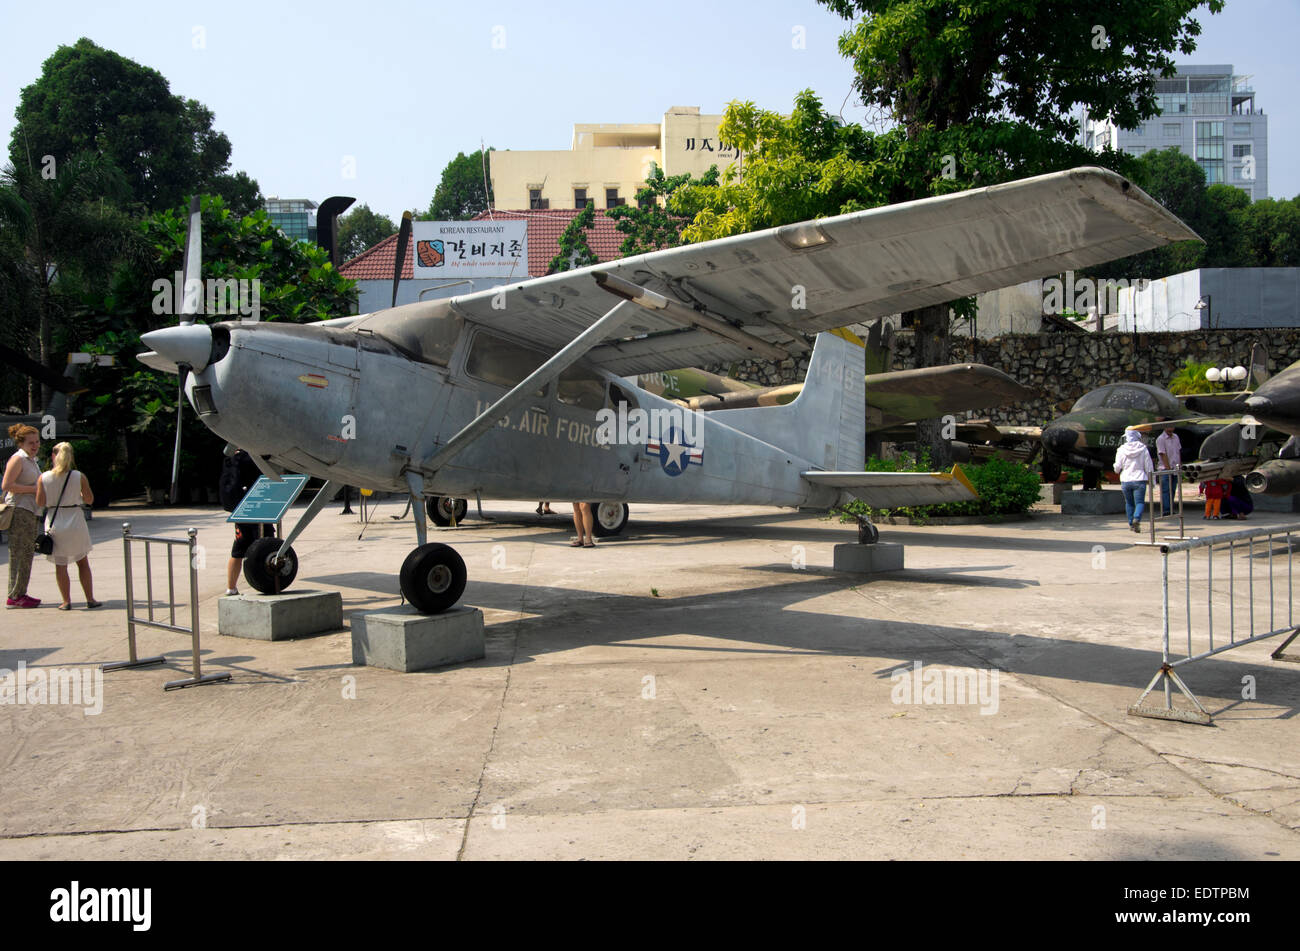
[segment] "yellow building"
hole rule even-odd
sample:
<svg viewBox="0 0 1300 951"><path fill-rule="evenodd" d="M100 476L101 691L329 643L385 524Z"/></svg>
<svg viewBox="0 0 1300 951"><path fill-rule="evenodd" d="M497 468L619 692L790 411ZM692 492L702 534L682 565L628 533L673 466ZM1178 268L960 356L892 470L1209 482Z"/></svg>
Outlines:
<svg viewBox="0 0 1300 951"><path fill-rule="evenodd" d="M628 203L644 185L651 163L657 164L669 177L688 172L698 176L716 164L720 171L738 161L738 151L717 136L722 115L701 115L698 107L671 107L659 123L575 124L570 151L494 151L489 153L490 173L496 209L579 208L590 202L600 209Z"/></svg>

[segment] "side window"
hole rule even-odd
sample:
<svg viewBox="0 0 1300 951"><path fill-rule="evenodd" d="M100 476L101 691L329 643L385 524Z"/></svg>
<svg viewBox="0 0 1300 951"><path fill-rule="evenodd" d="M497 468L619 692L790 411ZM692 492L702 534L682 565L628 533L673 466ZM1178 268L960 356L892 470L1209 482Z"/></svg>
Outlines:
<svg viewBox="0 0 1300 951"><path fill-rule="evenodd" d="M608 407L617 412L626 412L637 408L637 403L623 388L614 383L610 383L608 387Z"/></svg>
<svg viewBox="0 0 1300 951"><path fill-rule="evenodd" d="M556 398L563 404L594 411L604 408L605 402L605 392L603 382L588 371L573 366L562 372L557 382Z"/></svg>
<svg viewBox="0 0 1300 951"><path fill-rule="evenodd" d="M466 372L471 376L489 383L504 387L513 387L544 363L547 356L486 333L479 333L474 340L466 361ZM542 395L545 390L539 390L537 395Z"/></svg>

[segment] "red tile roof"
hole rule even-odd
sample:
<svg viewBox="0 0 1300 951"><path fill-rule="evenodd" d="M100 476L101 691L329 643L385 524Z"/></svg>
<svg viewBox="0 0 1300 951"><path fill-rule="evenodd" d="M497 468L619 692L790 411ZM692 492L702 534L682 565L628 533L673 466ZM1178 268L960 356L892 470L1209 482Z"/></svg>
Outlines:
<svg viewBox="0 0 1300 951"><path fill-rule="evenodd" d="M576 209L497 211L480 213L475 220L489 219L524 220L528 221L528 276L542 276L547 272L550 262L558 252L558 237L580 211ZM356 280L392 280L397 238L395 233L339 267L344 277ZM615 222L598 210L588 236L589 245L601 262L617 259L624 236L615 229ZM412 252L409 246L406 260L403 264L402 280L413 278Z"/></svg>

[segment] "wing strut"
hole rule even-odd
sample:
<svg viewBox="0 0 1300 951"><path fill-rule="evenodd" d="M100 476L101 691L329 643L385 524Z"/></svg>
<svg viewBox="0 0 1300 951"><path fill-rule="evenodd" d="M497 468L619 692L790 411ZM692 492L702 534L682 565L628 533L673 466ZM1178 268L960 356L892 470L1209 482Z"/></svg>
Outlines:
<svg viewBox="0 0 1300 951"><path fill-rule="evenodd" d="M535 392L555 379L565 370L580 359L590 350L616 331L635 312L632 305L627 299L616 304L613 308L457 433L440 449L422 463L418 468L424 471L436 471L496 425L498 420L523 403L535 398Z"/></svg>

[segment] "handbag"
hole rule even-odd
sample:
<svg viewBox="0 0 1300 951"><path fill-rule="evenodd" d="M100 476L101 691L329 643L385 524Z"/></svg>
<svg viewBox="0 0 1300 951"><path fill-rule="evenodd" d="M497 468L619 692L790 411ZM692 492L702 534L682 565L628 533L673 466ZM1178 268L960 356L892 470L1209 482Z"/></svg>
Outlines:
<svg viewBox="0 0 1300 951"><path fill-rule="evenodd" d="M15 506L8 502L0 502L0 531L7 531L11 527Z"/></svg>
<svg viewBox="0 0 1300 951"><path fill-rule="evenodd" d="M54 548L54 538L52 534L43 530L36 538L34 548L35 554L52 555ZM61 491L54 508L56 513L61 504L61 500L71 474L70 470L65 478Z"/></svg>

